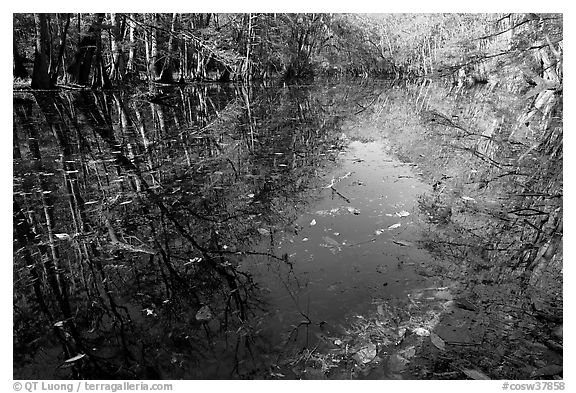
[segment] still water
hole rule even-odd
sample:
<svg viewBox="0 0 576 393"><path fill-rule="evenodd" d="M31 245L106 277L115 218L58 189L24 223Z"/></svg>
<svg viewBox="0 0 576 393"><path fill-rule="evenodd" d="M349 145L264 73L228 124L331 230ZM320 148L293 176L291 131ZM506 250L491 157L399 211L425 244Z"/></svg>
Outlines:
<svg viewBox="0 0 576 393"><path fill-rule="evenodd" d="M355 362L361 365L399 349L406 330L420 332L433 327L444 300L449 299L450 280L436 273L442 261L423 247L425 237L450 218L450 210L428 208L442 176L447 177L442 145L421 147L410 132L435 96L421 86L382 82L293 87L258 87L211 85L148 89L144 87L112 92L64 91L57 93L14 92L14 377L19 379L100 378L146 379L283 378L319 377L319 372L304 365L317 355L324 376L346 379L352 366L344 355L356 351ZM414 159L436 154L435 166L423 166ZM400 377L389 364L376 377ZM367 325L383 333L377 338L367 333ZM438 87L438 98L450 93L450 88ZM460 107L463 116L471 109Z"/></svg>

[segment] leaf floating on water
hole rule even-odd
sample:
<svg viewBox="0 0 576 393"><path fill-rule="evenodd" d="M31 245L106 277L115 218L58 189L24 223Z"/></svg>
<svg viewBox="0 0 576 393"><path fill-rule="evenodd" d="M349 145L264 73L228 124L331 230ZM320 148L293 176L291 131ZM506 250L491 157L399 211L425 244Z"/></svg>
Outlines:
<svg viewBox="0 0 576 393"><path fill-rule="evenodd" d="M407 241L397 240L393 240L393 243L403 246L409 247L414 245L413 244L413 243Z"/></svg>
<svg viewBox="0 0 576 393"><path fill-rule="evenodd" d="M324 236L323 239L324 240L330 245L335 247L339 247L340 245L337 241L332 238L328 236Z"/></svg>
<svg viewBox="0 0 576 393"><path fill-rule="evenodd" d="M430 338L433 345L439 349L443 351L445 350L445 343L443 339L435 333L431 332L430 334Z"/></svg>
<svg viewBox="0 0 576 393"><path fill-rule="evenodd" d="M466 201L476 202L474 201L477 201L473 198L465 196L462 196L461 198Z"/></svg>
<svg viewBox="0 0 576 393"><path fill-rule="evenodd" d="M337 340L334 340L334 344L339 346L340 344L341 346L343 342L339 339L335 339Z"/></svg>
<svg viewBox="0 0 576 393"><path fill-rule="evenodd" d="M333 254L335 254L340 251L341 251L340 243L333 239L328 236L323 236L322 240L323 239L326 243L324 243L320 244L321 247L325 247L329 249Z"/></svg>
<svg viewBox="0 0 576 393"><path fill-rule="evenodd" d="M186 266L190 264L195 263L202 261L202 258L200 257L195 257L191 259L188 259L190 260L183 265Z"/></svg>
<svg viewBox="0 0 576 393"><path fill-rule="evenodd" d="M147 316L152 315L154 316L155 315L154 310L149 308L146 308L141 311L145 311Z"/></svg>
<svg viewBox="0 0 576 393"><path fill-rule="evenodd" d="M388 227L388 231L389 230L395 229L401 226L401 223L398 223L394 224Z"/></svg>
<svg viewBox="0 0 576 393"><path fill-rule="evenodd" d="M394 213L397 215L395 216L402 217L406 217L410 215L410 213L404 210L403 210L399 212Z"/></svg>
<svg viewBox="0 0 576 393"><path fill-rule="evenodd" d="M460 370L467 376L475 380L491 380L491 378L490 378L478 370L464 368Z"/></svg>
<svg viewBox="0 0 576 393"><path fill-rule="evenodd" d="M53 324L55 325L52 326L57 327L63 327L64 324L63 321L59 321Z"/></svg>
<svg viewBox="0 0 576 393"><path fill-rule="evenodd" d="M360 211L357 209L353 207L346 207L347 211L353 214L358 215L360 214Z"/></svg>
<svg viewBox="0 0 576 393"><path fill-rule="evenodd" d="M315 223L317 223L315 219L312 219L311 223L310 221L310 226L313 226L317 224Z"/></svg>
<svg viewBox="0 0 576 393"><path fill-rule="evenodd" d="M246 196L249 198L254 198L255 194L251 193Z"/></svg>
<svg viewBox="0 0 576 393"><path fill-rule="evenodd" d="M87 356L84 354L79 354L75 356L66 360L65 359L65 363L71 363L83 358L83 357Z"/></svg>
<svg viewBox="0 0 576 393"><path fill-rule="evenodd" d="M383 230L381 229L379 229L374 232L376 236L377 235L378 236L382 234L383 232Z"/></svg>
<svg viewBox="0 0 576 393"><path fill-rule="evenodd" d="M210 306L202 306L196 314L195 318L199 321L204 322L209 321L213 319L213 315L209 307Z"/></svg>
<svg viewBox="0 0 576 393"><path fill-rule="evenodd" d="M302 241L305 242L309 240L308 238L303 238Z"/></svg>

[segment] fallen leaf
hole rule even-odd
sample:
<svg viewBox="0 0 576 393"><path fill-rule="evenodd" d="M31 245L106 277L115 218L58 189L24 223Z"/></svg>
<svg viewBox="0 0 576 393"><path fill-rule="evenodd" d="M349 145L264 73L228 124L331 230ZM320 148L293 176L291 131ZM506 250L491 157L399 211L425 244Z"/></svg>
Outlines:
<svg viewBox="0 0 576 393"><path fill-rule="evenodd" d="M433 345L439 349L443 351L445 350L445 343L443 339L435 333L431 332L430 334L430 338Z"/></svg>
<svg viewBox="0 0 576 393"><path fill-rule="evenodd" d="M473 369L468 369L464 368L460 370L467 376L475 380L491 380L491 378L490 378L481 372L477 370Z"/></svg>
<svg viewBox="0 0 576 393"><path fill-rule="evenodd" d="M399 240L393 240L393 242L399 245L408 247L414 245L410 242Z"/></svg>
<svg viewBox="0 0 576 393"><path fill-rule="evenodd" d="M418 327L412 330L414 334L419 335L417 336L425 337L430 335L430 332L426 329Z"/></svg>
<svg viewBox="0 0 576 393"><path fill-rule="evenodd" d="M339 247L340 245L337 241L333 239L328 236L323 236L323 240L324 240L331 246L335 247Z"/></svg>
<svg viewBox="0 0 576 393"><path fill-rule="evenodd" d="M145 311L147 316L152 315L154 315L154 310L149 308L145 308L147 309L143 309L142 311Z"/></svg>
<svg viewBox="0 0 576 393"><path fill-rule="evenodd" d="M358 215L360 214L360 211L358 209L351 207L346 207L347 211L353 214Z"/></svg>
<svg viewBox="0 0 576 393"><path fill-rule="evenodd" d="M402 211L394 213L397 215L395 216L401 217L405 217L410 215L410 213L404 210Z"/></svg>
<svg viewBox="0 0 576 393"><path fill-rule="evenodd" d="M316 225L316 221L314 218L310 223L309 225L312 226Z"/></svg>
<svg viewBox="0 0 576 393"><path fill-rule="evenodd" d="M76 361L86 356L85 354L79 354L75 356L66 360L65 359L65 363L71 363Z"/></svg>
<svg viewBox="0 0 576 393"><path fill-rule="evenodd" d="M470 201L475 202L475 199L470 197L464 196L461 197L461 198L466 201Z"/></svg>
<svg viewBox="0 0 576 393"><path fill-rule="evenodd" d="M262 228L258 228L257 231L262 235L266 235L264 236L270 235L270 231L266 230L268 229Z"/></svg>
<svg viewBox="0 0 576 393"><path fill-rule="evenodd" d="M388 231L389 230L395 229L401 226L401 223L396 223L398 224L394 224L388 227Z"/></svg>
<svg viewBox="0 0 576 393"><path fill-rule="evenodd" d="M360 363L364 364L368 363L373 360L376 356L377 354L377 350L376 345L370 342L369 344L362 348L357 352L355 356Z"/></svg>
<svg viewBox="0 0 576 393"><path fill-rule="evenodd" d="M406 359L409 359L415 356L416 352L416 350L414 346L412 346L402 351L401 352L402 356Z"/></svg>
<svg viewBox="0 0 576 393"><path fill-rule="evenodd" d="M196 320L204 322L213 319L213 315L209 307L210 306L202 306L196 314L195 319L196 317Z"/></svg>

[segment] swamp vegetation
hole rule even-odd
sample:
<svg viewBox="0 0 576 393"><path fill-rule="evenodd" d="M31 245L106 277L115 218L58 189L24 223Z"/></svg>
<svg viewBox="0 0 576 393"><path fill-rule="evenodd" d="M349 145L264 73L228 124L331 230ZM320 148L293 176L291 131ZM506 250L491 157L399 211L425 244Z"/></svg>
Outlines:
<svg viewBox="0 0 576 393"><path fill-rule="evenodd" d="M13 374L16 379L555 379L563 378L563 206L563 129L562 14L409 14L379 15L311 14L174 14L14 14L13 169Z"/></svg>

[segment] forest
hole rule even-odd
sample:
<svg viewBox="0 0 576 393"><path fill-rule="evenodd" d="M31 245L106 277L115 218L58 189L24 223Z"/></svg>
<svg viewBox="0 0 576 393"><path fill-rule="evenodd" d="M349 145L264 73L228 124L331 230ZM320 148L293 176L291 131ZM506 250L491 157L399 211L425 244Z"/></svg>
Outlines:
<svg viewBox="0 0 576 393"><path fill-rule="evenodd" d="M13 374L15 379L513 379L550 380L563 390L563 15L542 13L428 14L246 13L13 13Z"/></svg>
<svg viewBox="0 0 576 393"><path fill-rule="evenodd" d="M13 43L14 77L25 80L30 77L33 89L51 89L59 84L105 89L122 83L148 81L168 84L195 81L217 81L222 82L282 79L287 80L304 79L316 76L383 77L403 78L418 76L458 76L485 83L497 62L513 61L526 67L527 77L531 78L538 59L546 70L562 52L556 48L562 45L562 20L558 15L514 14L503 15L485 14L178 14L139 14L94 14L15 14ZM540 58L530 59L537 52Z"/></svg>

